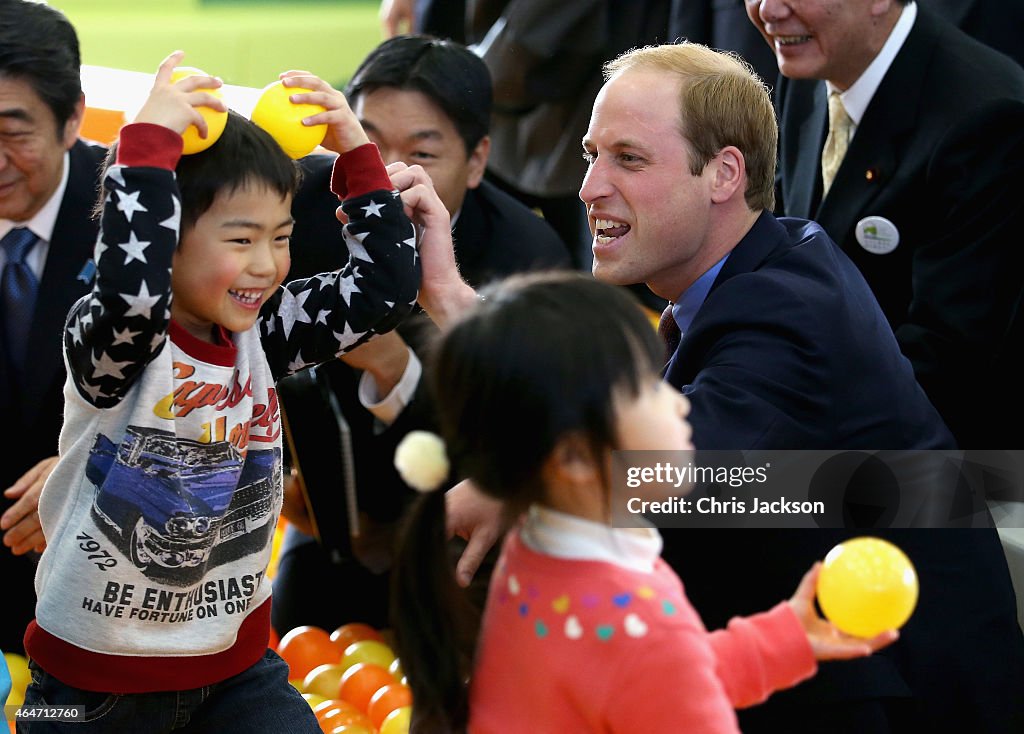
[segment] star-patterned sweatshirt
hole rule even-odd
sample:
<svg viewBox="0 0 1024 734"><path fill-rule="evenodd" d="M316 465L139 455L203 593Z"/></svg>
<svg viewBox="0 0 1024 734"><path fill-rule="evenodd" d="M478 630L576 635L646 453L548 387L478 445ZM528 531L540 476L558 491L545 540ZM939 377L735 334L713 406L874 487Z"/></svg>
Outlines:
<svg viewBox="0 0 1024 734"><path fill-rule="evenodd" d="M654 529L615 529L546 509L534 508L522 528L508 534L491 582L471 684L469 734L549 734L686 732L690 734L739 733L735 709L761 702L772 692L796 684L816 672L816 662L802 626L787 602L756 616L732 619L726 629L708 633L686 596L678 576L660 559L661 538Z"/></svg>
<svg viewBox="0 0 1024 734"><path fill-rule="evenodd" d="M193 689L234 676L261 659L268 642L271 588L265 575L282 500L282 418L275 388L277 378L327 360L398 324L415 303L420 275L414 232L374 145L365 145L338 158L332 183L350 220L343 231L351 256L344 269L285 284L262 306L255 326L239 334L221 329L216 345L197 340L170 318L172 256L178 243L181 207L174 171L181 149L181 137L161 126L136 124L122 130L117 162L104 177L106 199L94 257L97 267L94 288L70 312L63 341L68 375L58 463L43 489L38 512L48 543L36 574L37 609L25 637L26 652L44 669L68 685L88 690L122 693Z"/></svg>

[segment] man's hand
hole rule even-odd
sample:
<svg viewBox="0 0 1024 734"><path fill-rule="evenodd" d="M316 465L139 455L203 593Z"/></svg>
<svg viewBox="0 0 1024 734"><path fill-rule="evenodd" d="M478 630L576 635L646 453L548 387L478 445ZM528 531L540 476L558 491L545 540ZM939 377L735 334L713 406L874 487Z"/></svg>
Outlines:
<svg viewBox="0 0 1024 734"><path fill-rule="evenodd" d="M386 166L392 185L400 192L406 214L417 228L419 253L422 260L422 282L418 301L438 327L445 328L476 302L476 293L460 276L454 255L449 214L436 192L429 175L420 165L408 166L400 161Z"/></svg>
<svg viewBox="0 0 1024 734"><path fill-rule="evenodd" d="M347 352L338 358L353 368L369 372L373 379L380 397L387 396L401 379L409 362L410 350L401 336L395 330L374 337L358 347Z"/></svg>
<svg viewBox="0 0 1024 734"><path fill-rule="evenodd" d="M793 597L788 602L803 625L816 660L841 660L867 656L897 640L899 633L895 630L886 631L871 639L861 639L843 633L817 613L814 602L818 578L822 564L818 562L806 573Z"/></svg>
<svg viewBox="0 0 1024 734"><path fill-rule="evenodd" d="M40 523L38 511L39 499L43 485L57 463L58 457L54 456L42 460L23 475L10 487L4 491L5 497L17 500L0 518L0 530L4 531L3 543L12 549L12 554L21 555L33 550L39 554L45 549L46 543Z"/></svg>
<svg viewBox="0 0 1024 734"><path fill-rule="evenodd" d="M446 503L447 533L449 537L457 535L468 542L457 564L456 578L461 587L468 587L472 579L488 552L508 528L501 501L486 496L469 480L464 480L447 491L445 499Z"/></svg>
<svg viewBox="0 0 1024 734"><path fill-rule="evenodd" d="M412 33L414 14L414 0L382 0L379 12L380 21L385 39L398 35Z"/></svg>
<svg viewBox="0 0 1024 734"><path fill-rule="evenodd" d="M295 526L298 530L309 536L315 536L315 532L305 499L302 492L300 482L297 473L293 468L285 478L282 509L282 514L288 522Z"/></svg>

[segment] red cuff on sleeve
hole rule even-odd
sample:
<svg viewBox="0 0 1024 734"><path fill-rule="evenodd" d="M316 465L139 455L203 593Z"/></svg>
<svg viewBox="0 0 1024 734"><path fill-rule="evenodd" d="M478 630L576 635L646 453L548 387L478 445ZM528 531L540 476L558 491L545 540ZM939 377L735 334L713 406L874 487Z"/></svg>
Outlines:
<svg viewBox="0 0 1024 734"><path fill-rule="evenodd" d="M117 164L136 167L153 167L174 170L182 154L183 144L182 136L163 126L150 123L131 123L120 130L117 155Z"/></svg>
<svg viewBox="0 0 1024 734"><path fill-rule="evenodd" d="M377 190L392 190L392 186L379 151L375 144L367 143L339 156L335 161L332 174L331 189L340 200L365 194Z"/></svg>

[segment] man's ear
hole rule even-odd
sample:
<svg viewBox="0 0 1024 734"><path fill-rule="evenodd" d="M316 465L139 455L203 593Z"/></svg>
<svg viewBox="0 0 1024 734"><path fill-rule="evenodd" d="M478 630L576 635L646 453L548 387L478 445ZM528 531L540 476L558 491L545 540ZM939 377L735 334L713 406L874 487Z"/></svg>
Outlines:
<svg viewBox="0 0 1024 734"><path fill-rule="evenodd" d="M469 156L466 187L468 189L474 189L479 186L484 174L489 157L491 141L489 136L483 136Z"/></svg>
<svg viewBox="0 0 1024 734"><path fill-rule="evenodd" d="M712 185L712 201L717 204L725 203L738 193L741 197L745 196L747 181L745 166L745 160L741 151L734 146L726 146L707 164L714 167Z"/></svg>
<svg viewBox="0 0 1024 734"><path fill-rule="evenodd" d="M71 115L65 124L62 134L62 140L65 150L69 150L77 141L84 117L85 101L83 93L76 104L75 108Z"/></svg>

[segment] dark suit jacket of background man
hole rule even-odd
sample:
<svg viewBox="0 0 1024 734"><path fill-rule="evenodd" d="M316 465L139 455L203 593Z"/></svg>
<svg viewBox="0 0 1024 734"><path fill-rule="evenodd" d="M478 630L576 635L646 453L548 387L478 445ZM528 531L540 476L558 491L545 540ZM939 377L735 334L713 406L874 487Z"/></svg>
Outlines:
<svg viewBox="0 0 1024 734"><path fill-rule="evenodd" d="M348 557L332 565L326 553L295 533L289 533L282 549L280 573L275 580L274 625L282 632L299 624L313 624L332 630L344 621L361 621L386 627L387 576L370 572L356 560ZM456 257L462 276L475 287L512 273L532 270L569 267L568 250L550 226L517 201L484 180L478 189L468 190L453 231ZM395 523L415 494L402 480L394 467L393 456L398 443L412 429L436 430L431 404L422 380L415 396L394 423L384 429L359 402L357 391L360 372L337 360L318 368L318 379L326 381L350 427L358 502L365 526L384 528ZM347 255L334 212L339 204L328 187L333 156L315 155L301 160L305 178L292 206L296 221L292 238L292 266L288 278L305 277L340 267ZM435 328L422 313L404 321L397 330L421 357ZM341 487L341 479L318 477L317 486Z"/></svg>
<svg viewBox="0 0 1024 734"><path fill-rule="evenodd" d="M80 279L79 275L92 257L99 223L90 216L97 199L98 172L106 151L79 141L70 150L69 178L55 224L39 289L39 295L27 346L29 364L25 372L26 383L18 389L11 385L5 360L0 359L0 412L13 430L8 430L0 472L0 489L7 488L40 460L56 454L63 413L63 389L66 376L62 354L62 336L66 318L72 304L91 287L92 278ZM0 650L18 652L27 623L34 617L35 596L33 592L35 560L32 554L15 558L6 546L0 549L0 575L4 589L4 621L0 628ZM0 495L0 514L13 503Z"/></svg>
<svg viewBox="0 0 1024 734"><path fill-rule="evenodd" d="M565 247L550 226L524 206L485 180L478 188L468 190L460 213L453 226L456 258L461 274L470 284L477 286L497 277L528 269L566 267L569 261ZM292 239L292 265L288 278L304 277L339 268L347 254L333 213L339 204L330 190L329 183L334 157L329 155L312 155L300 161L303 171L303 181L292 206L296 221Z"/></svg>
<svg viewBox="0 0 1024 734"><path fill-rule="evenodd" d="M866 283L853 265L815 223L763 215L730 255L667 366L664 379L688 395L697 449L951 449L953 440L917 383ZM1020 732L1024 676L1024 641L1016 622L1015 602L1005 559L994 530L664 530L664 558L681 574L689 596L710 629L723 626L733 615L760 612L792 594L804 572L841 539L866 533L890 538L907 552L919 572L921 595L916 611L895 646L866 660L823 664L817 677L740 714L744 734L815 731L840 732L878 732L858 718L857 701L880 698L911 722L894 732Z"/></svg>
<svg viewBox="0 0 1024 734"><path fill-rule="evenodd" d="M774 87L778 76L777 64L772 50L746 15L745 0L672 0L669 22L669 40L683 39L704 44L716 49L738 52L770 87ZM1024 0L923 0L922 4L927 6L972 37L1013 58L1019 64L1024 65Z"/></svg>
<svg viewBox="0 0 1024 734"><path fill-rule="evenodd" d="M820 159L828 124L825 82L780 78L777 97L780 123L780 201L776 203L786 215L816 219L865 274L925 390L964 449L1024 448L1024 426L1015 413L1024 403L1024 384L1015 376L1023 372L1022 345L1006 337L1021 317L1024 261L1024 70L921 8L915 24L865 112L827 197L821 201ZM900 245L890 254L869 254L855 237L858 222L869 215L890 219L900 231Z"/></svg>

